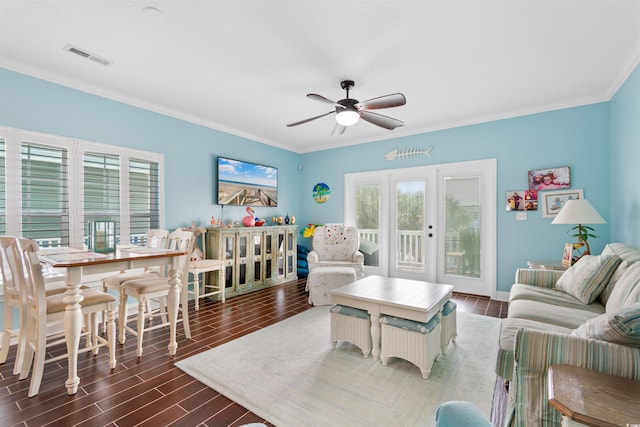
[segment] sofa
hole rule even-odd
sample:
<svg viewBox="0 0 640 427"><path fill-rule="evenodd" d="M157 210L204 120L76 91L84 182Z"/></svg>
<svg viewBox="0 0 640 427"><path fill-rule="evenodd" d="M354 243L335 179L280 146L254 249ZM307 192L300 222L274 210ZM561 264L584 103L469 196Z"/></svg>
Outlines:
<svg viewBox="0 0 640 427"><path fill-rule="evenodd" d="M620 243L611 243L597 256L585 256L565 271L526 269L517 270L514 283L510 291L508 315L501 323L500 346L495 372L508 381L509 395L506 423L513 426L561 426L561 414L549 405L547 375L549 366L557 364L569 364L640 381L640 249Z"/></svg>

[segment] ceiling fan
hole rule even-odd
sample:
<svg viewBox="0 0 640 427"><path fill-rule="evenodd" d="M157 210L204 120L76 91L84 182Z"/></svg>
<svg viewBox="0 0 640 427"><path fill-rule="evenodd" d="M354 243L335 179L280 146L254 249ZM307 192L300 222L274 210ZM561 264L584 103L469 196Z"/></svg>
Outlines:
<svg viewBox="0 0 640 427"><path fill-rule="evenodd" d="M346 128L356 123L361 119L373 124L387 129L392 130L403 125L402 121L383 115L371 112L370 110L375 110L394 107L401 106L406 104L406 99L404 95L400 93L391 94L366 100L361 102L355 99L349 98L349 91L353 88L355 84L353 80L345 80L341 82L341 88L346 90L346 98L338 101L333 101L317 94L307 94L308 98L328 104L333 105L335 110L313 117L293 123L287 124L287 127L297 126L334 113L336 114L336 124L331 134L343 134Z"/></svg>

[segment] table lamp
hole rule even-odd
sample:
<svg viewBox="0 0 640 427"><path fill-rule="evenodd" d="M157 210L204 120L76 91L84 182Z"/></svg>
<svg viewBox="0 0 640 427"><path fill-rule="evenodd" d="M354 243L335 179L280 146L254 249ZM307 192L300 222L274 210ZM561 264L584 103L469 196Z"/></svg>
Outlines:
<svg viewBox="0 0 640 427"><path fill-rule="evenodd" d="M582 255L590 255L590 248L588 242L588 237L597 238L592 232L594 228L582 224L603 224L607 222L604 219L586 199L574 199L566 202L558 214L552 222L552 224L578 224L570 229L578 232L574 236L578 238L578 242L585 245L586 248Z"/></svg>

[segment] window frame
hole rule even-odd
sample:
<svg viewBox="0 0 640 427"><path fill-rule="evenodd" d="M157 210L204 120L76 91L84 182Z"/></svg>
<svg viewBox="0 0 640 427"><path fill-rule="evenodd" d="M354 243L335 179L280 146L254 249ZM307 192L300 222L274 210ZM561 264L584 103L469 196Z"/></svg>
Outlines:
<svg viewBox="0 0 640 427"><path fill-rule="evenodd" d="M23 141L45 146L50 146L68 150L69 236L69 247L83 248L85 229L84 200L84 153L96 153L120 157L120 228L118 232L121 243L128 243L130 239L129 163L129 159L133 159L157 163L158 175L158 210L159 228L165 228L164 165L164 154L145 151L73 138L6 127L0 127L0 139L5 140L5 165L6 235L22 236L22 216L21 149Z"/></svg>

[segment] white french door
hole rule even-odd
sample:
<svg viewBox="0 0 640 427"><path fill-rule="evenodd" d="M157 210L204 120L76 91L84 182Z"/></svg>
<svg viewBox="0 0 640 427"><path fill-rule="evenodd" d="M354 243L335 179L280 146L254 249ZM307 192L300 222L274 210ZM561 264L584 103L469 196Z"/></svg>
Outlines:
<svg viewBox="0 0 640 427"><path fill-rule="evenodd" d="M496 160L486 160L345 175L345 222L356 226L360 230L361 250L365 256L365 273L442 283L452 284L457 292L495 296Z"/></svg>

